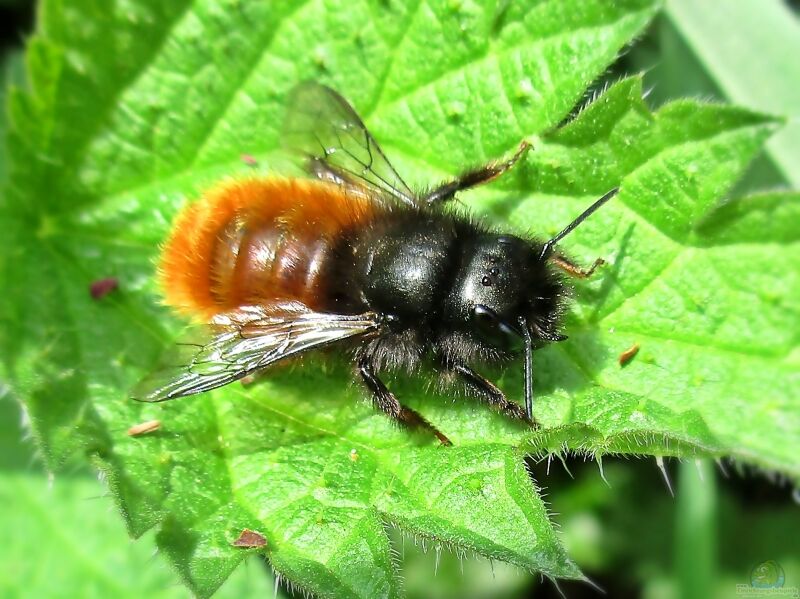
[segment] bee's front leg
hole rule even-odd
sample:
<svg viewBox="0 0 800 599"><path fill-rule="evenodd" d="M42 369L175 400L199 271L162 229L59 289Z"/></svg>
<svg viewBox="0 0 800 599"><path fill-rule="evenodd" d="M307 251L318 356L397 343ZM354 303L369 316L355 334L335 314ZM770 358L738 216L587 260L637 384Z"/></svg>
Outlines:
<svg viewBox="0 0 800 599"><path fill-rule="evenodd" d="M570 275L577 278L587 278L591 276L599 266L605 265L605 260L601 258L596 259L590 268L585 269L559 254L556 254L550 257L550 261L555 265Z"/></svg>
<svg viewBox="0 0 800 599"><path fill-rule="evenodd" d="M508 400L503 392L493 383L478 373L468 366L463 364L452 364L445 367L450 371L456 374L472 389L477 393L479 398L491 406L495 407L506 414L535 426L535 420L529 418L524 408L516 403Z"/></svg>
<svg viewBox="0 0 800 599"><path fill-rule="evenodd" d="M455 179L442 184L432 190L422 198L423 203L432 204L439 204L452 200L457 192L487 183L499 177L509 170L521 160L532 147L529 142L523 141L514 155L508 160L491 162L478 168L464 172Z"/></svg>

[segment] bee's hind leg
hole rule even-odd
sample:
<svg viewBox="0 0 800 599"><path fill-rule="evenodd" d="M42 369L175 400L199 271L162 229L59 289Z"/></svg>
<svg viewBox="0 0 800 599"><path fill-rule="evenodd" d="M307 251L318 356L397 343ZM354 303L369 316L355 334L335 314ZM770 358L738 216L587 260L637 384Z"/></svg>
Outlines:
<svg viewBox="0 0 800 599"><path fill-rule="evenodd" d="M373 364L369 357L362 357L358 363L358 371L365 384L372 394L374 404L384 413L401 424L410 428L419 428L427 430L434 434L442 444L448 446L452 445L451 441L433 425L417 412L402 405L375 373Z"/></svg>
<svg viewBox="0 0 800 599"><path fill-rule="evenodd" d="M514 155L508 160L491 162L483 166L463 173L453 180L445 183L435 188L420 199L426 204L439 204L452 200L457 192L487 183L502 175L523 159L532 146L529 142L523 141Z"/></svg>

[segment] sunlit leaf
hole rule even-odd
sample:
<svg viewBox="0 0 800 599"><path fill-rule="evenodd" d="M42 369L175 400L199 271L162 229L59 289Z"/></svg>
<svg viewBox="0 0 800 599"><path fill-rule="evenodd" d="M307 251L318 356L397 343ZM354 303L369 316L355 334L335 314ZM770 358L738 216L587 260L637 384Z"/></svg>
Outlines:
<svg viewBox="0 0 800 599"><path fill-rule="evenodd" d="M651 18L654 9L650 1L485 3L457 2L141 2L101 8L82 0L68 3L45 1L27 55L31 90L10 97L10 178L0 208L5 234L0 257L0 297L2 376L25 402L35 436L51 468L80 450L105 472L132 535L157 527L158 544L196 594L209 595L252 550L231 545L246 528L266 537L264 552L275 570L307 591L330 597L396 597L402 593L385 526L559 577L582 578L562 547L523 462L523 455L570 448L597 452L728 455L797 477L800 266L797 239L788 223L767 229L771 210L787 223L800 216L795 195L717 206L777 123L748 111L687 101L649 111L636 78L619 82L563 128L559 128L589 85ZM591 281L577 283L567 326L571 339L536 355L536 414L544 430L535 434L481 406L401 376L391 388L449 435L456 445L448 449L395 427L364 401L345 363L313 361L245 388L236 384L206 395L160 405L138 405L126 395L181 326L159 303L152 261L177 209L216 179L268 172L282 163L277 149L286 93L297 81L311 78L331 84L350 99L409 181L428 182L511 151L526 137L537 146L524 165L490 188L461 197L466 207L518 231L550 236L608 188L622 184L621 195L563 243L563 249L586 264L600 255L610 263ZM117 277L120 289L97 301L89 297L89 283L107 277ZM519 401L521 384L518 364L503 374L502 386ZM132 424L160 419L160 430L133 439L125 433ZM622 369L616 357L635 342L642 350Z"/></svg>

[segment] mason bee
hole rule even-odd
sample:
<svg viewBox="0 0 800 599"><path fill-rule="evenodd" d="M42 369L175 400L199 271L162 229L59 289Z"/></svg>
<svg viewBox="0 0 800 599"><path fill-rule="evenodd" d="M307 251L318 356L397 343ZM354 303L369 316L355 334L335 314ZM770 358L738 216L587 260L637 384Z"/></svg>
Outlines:
<svg viewBox="0 0 800 599"><path fill-rule="evenodd" d="M135 399L156 402L203 392L234 382L287 358L335 344L345 349L377 408L405 426L427 429L446 445L451 441L419 413L403 405L379 377L383 371L415 371L422 362L432 363L444 376L459 378L487 403L512 416L533 424L532 352L542 345L567 339L558 331L566 293L561 273L588 277L602 259L585 272L556 250L556 244L618 192L612 188L550 240L524 239L447 208L458 192L492 181L520 162L531 146L524 141L509 160L492 162L424 192L415 192L401 179L352 107L336 91L316 83L302 83L291 92L283 134L285 148L301 153L311 178L259 177L218 184L179 214L161 255L160 275L167 303L183 313L209 323L202 336L180 345L177 357L142 381L133 394ZM524 407L508 400L500 389L473 369L472 363L503 361L522 353L524 361Z"/></svg>

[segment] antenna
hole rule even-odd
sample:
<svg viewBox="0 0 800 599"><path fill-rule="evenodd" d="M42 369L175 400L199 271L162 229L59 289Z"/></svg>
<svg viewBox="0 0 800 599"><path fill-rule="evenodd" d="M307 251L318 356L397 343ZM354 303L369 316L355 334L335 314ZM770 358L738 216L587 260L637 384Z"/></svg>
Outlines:
<svg viewBox="0 0 800 599"><path fill-rule="evenodd" d="M616 195L619 191L619 187L615 187L609 191L595 202L568 225L559 233L545 243L541 253L541 258L543 258L551 251L553 246L571 232L604 204Z"/></svg>
<svg viewBox="0 0 800 599"><path fill-rule="evenodd" d="M528 327L527 321L524 316L520 316L518 320L523 335L525 353L524 360L524 388L525 408L527 419L533 421L533 412L532 414L533 398L532 381L533 377L532 368L532 345L533 343L531 333Z"/></svg>

